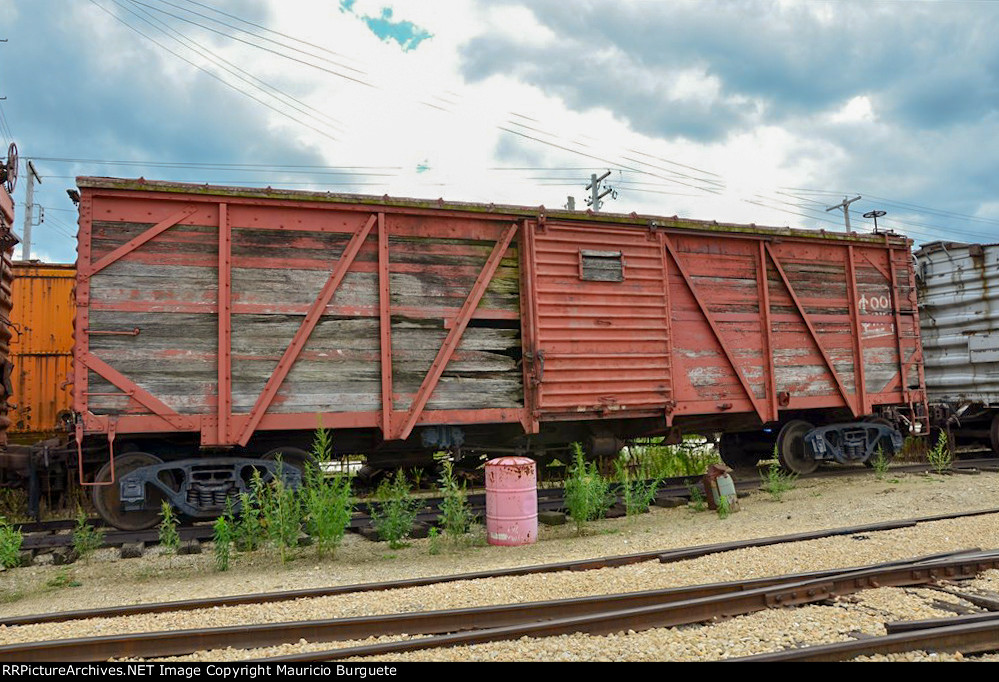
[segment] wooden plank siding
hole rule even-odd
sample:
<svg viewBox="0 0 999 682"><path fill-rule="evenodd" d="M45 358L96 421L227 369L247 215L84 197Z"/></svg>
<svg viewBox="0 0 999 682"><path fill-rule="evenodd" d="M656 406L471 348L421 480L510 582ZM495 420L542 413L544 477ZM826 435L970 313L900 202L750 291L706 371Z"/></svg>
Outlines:
<svg viewBox="0 0 999 682"><path fill-rule="evenodd" d="M244 444L255 430L310 429L320 422L338 428L378 429L386 440L405 439L420 425L512 424L541 439L545 422L641 419L655 428L687 423L725 429L725 420L736 415L743 430L816 409L861 417L880 405L910 405L925 400L912 267L905 238L729 225L673 218L555 212L532 208L92 178L81 178L80 257L77 290L74 402L88 433L199 431L204 446Z"/></svg>
<svg viewBox="0 0 999 682"><path fill-rule="evenodd" d="M186 220L166 230L89 278L89 325L88 350L181 415L212 415L218 407L218 244L217 207L208 203ZM248 414L304 317L364 215L326 210L274 215L283 227L277 229L261 219L261 211L230 209L232 293L231 338L232 415ZM448 331L492 249L495 241L454 237L463 225L393 214L386 219L389 255L393 396L394 410L408 410ZM378 236L370 233L267 410L271 414L377 412L382 407L379 327ZM425 409L432 410L524 408L519 319L520 254L515 242L505 253ZM153 417L151 409L128 396L95 371L88 372L86 408L94 415ZM145 222L101 219L92 222L91 262L96 262L153 228L153 218ZM114 199L103 199L94 214L114 212ZM140 329L136 336L100 333ZM291 221L309 229L287 228Z"/></svg>

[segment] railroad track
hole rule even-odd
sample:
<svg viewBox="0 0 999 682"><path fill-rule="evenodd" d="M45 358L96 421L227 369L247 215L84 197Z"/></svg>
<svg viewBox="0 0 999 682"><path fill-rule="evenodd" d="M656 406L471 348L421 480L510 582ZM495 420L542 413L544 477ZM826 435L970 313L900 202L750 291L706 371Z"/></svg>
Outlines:
<svg viewBox="0 0 999 682"><path fill-rule="evenodd" d="M918 517L797 533L663 550L655 550L630 554L450 575L320 588L227 596L214 598L130 605L106 608L9 617L0 619L0 627L5 627L96 618L109 618L150 613L160 613L260 603L270 603L331 596L362 592L371 592L500 577L520 576L569 571L584 571L630 565L649 561L674 562L741 549L791 543L833 537L914 527L922 523L999 514L999 507L982 510Z"/></svg>
<svg viewBox="0 0 999 682"><path fill-rule="evenodd" d="M966 578L985 568L999 567L999 554L964 554L927 556L912 562L893 562L875 567L865 567L601 597L590 597L522 605L414 614L213 629L41 642L0 648L0 661L79 660L105 660L110 657L146 657L175 655L219 647L257 648L298 641L323 642L402 633L439 637L435 646L449 646L514 637L561 634L549 628L570 628L564 632L599 632L601 627L615 627L614 623L628 622L627 630L641 629L635 624L648 623L648 627L668 627L656 623L680 624L759 610L761 593L770 606L814 602L866 586L927 584L938 579ZM212 608L410 587L503 576L587 570L651 561L672 562L737 549L914 526L921 523L978 515L999 513L999 508L968 513L942 515L717 544L457 575L317 589L246 595L18 617L0 620L2 627ZM347 655L371 655L422 648L431 640L422 639L390 644L390 649L351 649ZM871 570L907 569L882 578ZM328 654L318 657L291 660L328 660Z"/></svg>
<svg viewBox="0 0 999 682"><path fill-rule="evenodd" d="M733 662L824 662L845 661L861 656L883 655L921 650L939 653L950 653L975 654L999 651L999 613L980 613L961 617L891 623L886 624L889 635L855 641L812 646L730 659Z"/></svg>
<svg viewBox="0 0 999 682"><path fill-rule="evenodd" d="M985 569L999 568L999 551L970 550L860 567L660 590L518 604L328 620L127 634L0 646L0 663L52 661L101 661L113 658L154 658L227 648L254 650L305 640L311 643L364 640L373 637L422 635L418 638L268 658L275 662L316 662L516 639L578 633L598 635L692 624L774 608L814 603L876 587L929 585L941 579L954 580L973 577ZM999 631L999 620L988 624Z"/></svg>
<svg viewBox="0 0 999 682"><path fill-rule="evenodd" d="M73 546L72 535L67 532L75 526L75 521L58 520L20 524L19 528L25 534L22 549L40 552ZM158 530L140 531L125 531L104 528L103 547L119 547L128 543L159 544ZM666 479L658 493L659 497L689 498L689 486L699 483L701 476L683 476ZM983 471L999 471L999 461L995 458L957 460L950 469L955 473L967 474ZM561 488L544 488L538 490L538 511L560 511L564 506ZM854 466L845 466L820 470L801 479L828 478L870 475L869 469ZM179 529L182 542L212 540L213 534L211 524L204 523L184 526ZM437 523L441 498L427 497L422 510L417 515L417 522L428 524ZM763 481L763 476L757 469L754 476L750 470L737 472L744 477L736 482L736 488L741 492L756 490ZM367 504L359 503L348 529L357 532L372 525ZM928 463L893 465L890 473L920 473L933 470ZM468 496L474 515L485 516L485 493L473 493ZM100 526L100 520L95 517L88 522L95 526Z"/></svg>

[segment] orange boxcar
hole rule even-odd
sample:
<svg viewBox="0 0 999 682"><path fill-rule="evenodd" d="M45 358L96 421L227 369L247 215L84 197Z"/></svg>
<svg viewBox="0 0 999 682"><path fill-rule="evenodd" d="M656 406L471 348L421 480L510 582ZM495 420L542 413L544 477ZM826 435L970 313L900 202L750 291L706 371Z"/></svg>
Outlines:
<svg viewBox="0 0 999 682"><path fill-rule="evenodd" d="M76 273L74 265L48 264L31 261L13 262L14 277L13 292L14 303L11 318L14 331L10 347L13 366L12 377L14 409L10 413L11 424L9 432L12 440L29 443L58 430L59 415L71 409L71 396L69 381L72 375L73 325L73 291Z"/></svg>

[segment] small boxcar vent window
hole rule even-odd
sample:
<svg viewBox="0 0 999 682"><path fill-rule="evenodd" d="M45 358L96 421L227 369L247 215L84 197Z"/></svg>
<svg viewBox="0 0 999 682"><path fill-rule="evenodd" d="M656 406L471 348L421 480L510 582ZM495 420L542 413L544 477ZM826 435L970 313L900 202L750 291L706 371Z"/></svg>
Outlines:
<svg viewBox="0 0 999 682"><path fill-rule="evenodd" d="M619 282L624 280L622 251L608 251L580 250L580 276L582 280Z"/></svg>

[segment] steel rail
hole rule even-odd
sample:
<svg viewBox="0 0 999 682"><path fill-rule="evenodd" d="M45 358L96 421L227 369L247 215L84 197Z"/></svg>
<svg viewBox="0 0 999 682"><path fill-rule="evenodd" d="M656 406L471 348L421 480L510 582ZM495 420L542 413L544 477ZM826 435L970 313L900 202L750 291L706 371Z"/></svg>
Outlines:
<svg viewBox="0 0 999 682"><path fill-rule="evenodd" d="M0 626L9 626L122 616L258 603L268 603L351 593L378 591L497 577L519 576L567 571L582 571L629 565L648 561L673 562L732 550L854 534L912 527L921 523L999 513L999 508L967 512L961 512L809 532L704 545L673 550L655 550L630 554L474 572L444 576L423 577L375 583L368 583L267 593L235 595L205 599L127 605L114 607L9 617L0 619Z"/></svg>
<svg viewBox="0 0 999 682"><path fill-rule="evenodd" d="M989 652L999 650L999 621L993 619L982 622L972 622L900 633L854 641L791 649L777 652L727 659L731 662L783 662L788 661L821 662L846 661L861 655L880 655L921 650L944 653L960 652L964 654Z"/></svg>
<svg viewBox="0 0 999 682"><path fill-rule="evenodd" d="M820 571L739 581L529 603L312 621L290 622L89 637L0 646L0 663L14 662L67 661L84 662L126 657L143 658L183 655L197 651L230 648L254 649L304 640L312 642L358 640L385 635L418 634L435 635L481 629L513 626L561 618L588 616L607 612L679 602L683 603L758 589L830 578L844 574L913 566L932 567L960 556L981 558L981 551L975 549L883 563L875 566Z"/></svg>
<svg viewBox="0 0 999 682"><path fill-rule="evenodd" d="M775 607L798 606L878 587L902 587L922 585L941 579L953 580L973 577L984 570L999 567L999 551L966 557L885 567L870 567L823 577L798 580L726 594L633 608L619 609L612 605L602 612L579 616L562 617L559 613L551 620L422 638L267 658L271 662L317 662L491 642L579 633L602 635L685 625L756 612ZM999 631L999 623L989 625Z"/></svg>
<svg viewBox="0 0 999 682"><path fill-rule="evenodd" d="M999 622L999 613L991 612L982 612L955 617L914 620L910 621L897 621L885 623L885 627L888 634L894 634L945 627L970 623L989 622Z"/></svg>

